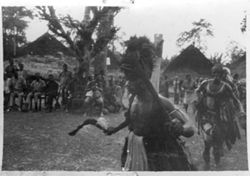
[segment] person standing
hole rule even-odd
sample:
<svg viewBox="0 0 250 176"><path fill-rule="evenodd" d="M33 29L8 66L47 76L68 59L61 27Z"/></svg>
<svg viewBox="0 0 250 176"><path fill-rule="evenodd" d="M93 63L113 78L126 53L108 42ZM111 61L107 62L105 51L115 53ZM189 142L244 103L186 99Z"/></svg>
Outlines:
<svg viewBox="0 0 250 176"><path fill-rule="evenodd" d="M184 93L183 105L186 112L188 112L188 108L191 104L192 106L193 101L192 103L193 98L192 98L194 91L194 81L193 83L192 78L190 74L188 74L187 73L186 78L183 83Z"/></svg>
<svg viewBox="0 0 250 176"><path fill-rule="evenodd" d="M220 161L223 154L223 145L225 142L229 150L230 150L237 137L238 137L239 131L234 114L234 109L231 104L230 99L232 99L237 106L240 112L244 113L243 108L239 100L233 92L231 86L222 80L223 76L223 69L221 65L215 65L212 69L212 73L214 78L205 81L197 88L196 92L198 96L197 113L197 117L199 129L204 136L204 145L203 158L205 162L205 169L210 169L210 151L213 147L213 154L216 166L219 167Z"/></svg>
<svg viewBox="0 0 250 176"><path fill-rule="evenodd" d="M67 99L67 88L69 85L71 81L72 77L72 73L69 71L68 70L68 66L69 65L65 64L63 66L63 71L60 73L59 78L59 92L61 93L62 99L62 104L64 107L66 111Z"/></svg>
<svg viewBox="0 0 250 176"><path fill-rule="evenodd" d="M169 98L169 81L167 76L165 76L165 83L164 81L165 85L165 97Z"/></svg>
<svg viewBox="0 0 250 176"><path fill-rule="evenodd" d="M149 82L153 69L153 56L143 57L138 56L137 52L134 52L127 49L126 54L122 62L121 67L128 81L128 89L130 93L129 108L125 114L126 120L116 127L110 127L106 130L106 134L109 135L113 134L122 129L128 126L129 130L129 133L123 149L122 160L122 167L128 171L171 171L192 170L192 166L186 154L183 149L182 143L179 136L191 137L194 133L193 124L187 115L185 115L178 109L166 98L157 94L152 91L153 87L149 88L148 85L152 83ZM150 49L147 53L150 53Z"/></svg>
<svg viewBox="0 0 250 176"><path fill-rule="evenodd" d="M55 80L54 81L54 77L51 73L48 77L48 80L46 84L45 90L47 101L46 99L47 104L46 102L47 106L47 112L52 112L53 106L53 100L56 99L57 95L58 97L58 87L59 87Z"/></svg>
<svg viewBox="0 0 250 176"><path fill-rule="evenodd" d="M17 71L17 74L20 79L21 77L26 80L27 76L27 72L28 71L24 70L24 65L21 63L19 63L18 66L19 67Z"/></svg>
<svg viewBox="0 0 250 176"><path fill-rule="evenodd" d="M14 96L15 92L15 88L17 80L17 74L12 74L12 77L9 78L8 79L6 75L5 88L5 90L8 96L8 102L6 111L8 112L12 110L15 102Z"/></svg>
<svg viewBox="0 0 250 176"><path fill-rule="evenodd" d="M179 95L179 100L180 104L183 104L184 92L183 84L183 80L180 80L179 83L179 93L180 97Z"/></svg>
<svg viewBox="0 0 250 176"><path fill-rule="evenodd" d="M9 58L9 64L5 69L5 73L7 78L11 78L16 75L17 75L18 68L17 70L17 68L14 64L14 60L11 58Z"/></svg>
<svg viewBox="0 0 250 176"><path fill-rule="evenodd" d="M179 85L180 87L180 83L178 77L179 76L176 76L173 82L174 96L174 103L178 105L179 103L180 90Z"/></svg>

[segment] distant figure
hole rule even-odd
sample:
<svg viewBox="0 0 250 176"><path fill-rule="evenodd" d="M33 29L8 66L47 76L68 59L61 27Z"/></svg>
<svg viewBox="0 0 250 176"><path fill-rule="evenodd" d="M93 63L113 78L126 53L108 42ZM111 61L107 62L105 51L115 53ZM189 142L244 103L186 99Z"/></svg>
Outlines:
<svg viewBox="0 0 250 176"><path fill-rule="evenodd" d="M194 81L193 83L192 78L190 74L188 74L187 73L186 78L183 83L184 93L184 98L183 103L185 111L188 112L188 109L189 105L193 104L192 103L192 99L194 98L192 98L194 90Z"/></svg>
<svg viewBox="0 0 250 176"><path fill-rule="evenodd" d="M9 60L9 64L5 69L5 73L7 78L12 78L13 76L14 74L14 76L17 75L17 70L18 70L16 66L14 65L14 61L11 57Z"/></svg>
<svg viewBox="0 0 250 176"><path fill-rule="evenodd" d="M183 104L184 92L183 84L183 80L180 80L179 83L179 103L182 104Z"/></svg>
<svg viewBox="0 0 250 176"><path fill-rule="evenodd" d="M164 84L165 88L165 97L169 98L169 81L167 76L165 76L165 80Z"/></svg>
<svg viewBox="0 0 250 176"><path fill-rule="evenodd" d="M27 76L27 72L28 71L24 70L24 65L21 63L19 63L18 66L19 67L17 71L18 77L21 78L21 77L25 79L26 81Z"/></svg>
<svg viewBox="0 0 250 176"><path fill-rule="evenodd" d="M119 80L117 80L115 84L114 90L114 94L115 104L114 102L115 106L115 110L113 111L118 112L123 108L122 98L123 96L123 90L120 84L119 85Z"/></svg>
<svg viewBox="0 0 250 176"><path fill-rule="evenodd" d="M179 104L179 98L180 94L179 96L180 92L179 85L180 83L178 77L179 76L176 76L173 82L174 96L174 102L175 104Z"/></svg>
<svg viewBox="0 0 250 176"><path fill-rule="evenodd" d="M99 88L97 83L93 82L94 84L93 86L92 83L90 87L90 83L88 86L85 100L84 101L84 106L85 111L84 116L87 116L88 113L92 113L91 112L94 107L99 107L100 115L101 116L103 116L104 101L103 98L103 91L100 87Z"/></svg>
<svg viewBox="0 0 250 176"><path fill-rule="evenodd" d="M17 95L18 99L18 111L22 111L22 107L23 103L24 94L27 84L26 85L26 81L20 74L20 77L18 77L17 75L15 76L16 80L14 88L14 90L10 95L10 109L13 109L13 107L15 103L15 98Z"/></svg>
<svg viewBox="0 0 250 176"><path fill-rule="evenodd" d="M32 98L34 98L35 106L34 110L33 110L34 112L38 111L38 101L41 97L43 91L46 85L44 81L41 78L40 74L38 73L36 73L35 76L36 76L35 81L34 79L31 83L31 89L32 89L30 93L29 93L27 97L27 101L29 108L29 110L32 110Z"/></svg>
<svg viewBox="0 0 250 176"><path fill-rule="evenodd" d="M104 77L102 73L102 72L98 74L97 74L95 78L95 82L99 85L97 86L103 89L107 86L106 85Z"/></svg>
<svg viewBox="0 0 250 176"><path fill-rule="evenodd" d="M46 99L47 105L46 109L47 107L47 112L52 112L53 106L53 100L56 99L56 98L58 94L58 87L59 87L57 83L56 83L52 74L51 73L48 77L48 80L46 84L45 90L47 101Z"/></svg>
<svg viewBox="0 0 250 176"><path fill-rule="evenodd" d="M15 103L13 99L13 98L9 95L14 94L15 90L15 86L17 81L17 74L12 74L12 77L11 78L7 78L7 77L6 75L6 80L5 84L6 82L5 86L6 84L5 90L8 96L8 102L6 111L8 112L12 110L14 103Z"/></svg>
<svg viewBox="0 0 250 176"><path fill-rule="evenodd" d="M115 83L114 77L112 75L109 77L108 84L109 88L113 88Z"/></svg>
<svg viewBox="0 0 250 176"><path fill-rule="evenodd" d="M63 71L60 73L59 78L59 92L61 93L62 97L62 104L64 107L65 110L65 106L67 103L67 97L66 99L67 95L66 96L67 92L67 88L72 78L72 74L69 70L68 72L68 68L67 64L64 64L63 67Z"/></svg>
<svg viewBox="0 0 250 176"><path fill-rule="evenodd" d="M237 120L235 116L234 105L238 108L240 112L244 114L243 108L238 98L234 94L230 85L223 81L222 82L223 74L223 70L221 65L215 65L212 69L212 73L214 78L204 81L201 85L196 91L199 99L197 106L197 117L199 129L202 133L204 137L204 145L203 158L205 162L205 169L210 169L210 151L213 147L213 154L216 166L218 167L220 163L220 159L223 155L223 144L225 143L228 149L230 150L235 142L237 138L240 138L239 129L237 124ZM234 103L230 103L232 99Z"/></svg>
<svg viewBox="0 0 250 176"><path fill-rule="evenodd" d="M5 73L4 75L4 111L7 110L8 110L9 105L10 91L11 91L10 88L11 79L8 79Z"/></svg>
<svg viewBox="0 0 250 176"><path fill-rule="evenodd" d="M236 90L235 89L236 93L237 94L239 94L236 96L240 97L240 89L239 91L240 87L239 75L236 73L235 75L234 73L233 80L234 81L232 81L234 85Z"/></svg>

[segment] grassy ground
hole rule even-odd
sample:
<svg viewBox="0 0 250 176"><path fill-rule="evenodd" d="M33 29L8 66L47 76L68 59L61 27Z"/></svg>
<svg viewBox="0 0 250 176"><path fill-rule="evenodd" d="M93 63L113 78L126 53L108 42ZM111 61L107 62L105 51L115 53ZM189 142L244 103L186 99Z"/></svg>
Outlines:
<svg viewBox="0 0 250 176"><path fill-rule="evenodd" d="M67 114L58 110L58 112L48 113L41 112L39 113L31 113L9 112L4 115L4 141L3 164L3 170L23 170L27 171L42 170L56 170L79 171L120 171L120 156L122 148L124 142L124 138L127 134L127 130L125 129L112 136L105 136L98 128L91 126L86 126L74 137L69 136L67 133L79 125L84 119L80 114ZM222 160L222 166L219 170L247 170L247 153L246 140L244 135L242 135L242 139L236 143L231 151L225 151L225 156ZM189 147L194 163L201 171L203 163L201 156L203 145L201 138L201 136L196 135L186 141ZM113 114L105 116L110 126L114 126L123 120L122 112L119 114ZM216 168L212 167L212 171Z"/></svg>

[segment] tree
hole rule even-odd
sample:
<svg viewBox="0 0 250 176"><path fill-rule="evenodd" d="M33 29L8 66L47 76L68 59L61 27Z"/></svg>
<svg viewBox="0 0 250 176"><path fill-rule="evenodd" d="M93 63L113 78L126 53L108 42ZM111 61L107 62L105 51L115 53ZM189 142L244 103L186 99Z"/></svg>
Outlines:
<svg viewBox="0 0 250 176"><path fill-rule="evenodd" d="M81 21L75 20L69 15L61 17L57 16L55 9L51 6L39 6L37 7L40 18L48 22L48 26L49 30L55 34L56 36L60 37L69 45L70 49L74 52L79 63L78 66L78 75L81 76L85 71L88 75L90 66L96 58L101 58L97 57L100 53L102 54L106 52L106 48L108 44L114 37L116 33L119 29L113 25L113 20L116 15L120 10L120 7L86 7L85 10L84 20Z"/></svg>
<svg viewBox="0 0 250 176"><path fill-rule="evenodd" d="M3 21L3 37L4 55L4 59L11 57L15 57L17 53L18 48L23 45L27 42L25 33L25 29L28 27L28 23L27 18L31 18L32 20L33 16L32 11L20 6L21 7L2 7Z"/></svg>
<svg viewBox="0 0 250 176"><path fill-rule="evenodd" d="M230 58L231 59L231 63L236 62L246 53L246 49L237 42L235 41L231 41L228 45L226 49L226 56Z"/></svg>
<svg viewBox="0 0 250 176"><path fill-rule="evenodd" d="M203 49L203 51L207 49L207 46L206 48L204 37L211 36L213 36L212 25L204 19L201 19L197 22L193 22L192 25L193 25L191 29L188 31L181 32L176 42L177 46L182 47L183 45L190 44L188 45L192 44L196 47L202 51Z"/></svg>
<svg viewBox="0 0 250 176"><path fill-rule="evenodd" d="M247 17L246 14L242 20L241 25L241 32L244 33L246 32L246 28L247 26L246 25Z"/></svg>
<svg viewBox="0 0 250 176"><path fill-rule="evenodd" d="M165 70L169 64L170 63L170 59L169 61L167 57L164 59L162 59L161 64L161 70Z"/></svg>

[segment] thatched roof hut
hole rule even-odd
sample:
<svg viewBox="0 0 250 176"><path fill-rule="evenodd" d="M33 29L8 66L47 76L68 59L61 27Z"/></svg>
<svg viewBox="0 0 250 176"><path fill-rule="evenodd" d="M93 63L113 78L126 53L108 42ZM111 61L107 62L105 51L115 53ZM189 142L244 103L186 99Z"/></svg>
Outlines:
<svg viewBox="0 0 250 176"><path fill-rule="evenodd" d="M175 75L183 75L189 73L187 74L207 76L210 75L210 72L213 65L204 55L200 50L192 45L190 45L185 49L175 58L171 61L164 71L164 74L166 74L170 76Z"/></svg>
<svg viewBox="0 0 250 176"><path fill-rule="evenodd" d="M52 35L47 32L46 33L42 35L34 41L30 43L29 43L21 48L18 54L18 57L26 55L34 55L43 56L48 55L55 56L59 56L62 54L68 56L74 56L73 52L68 48L65 46Z"/></svg>

